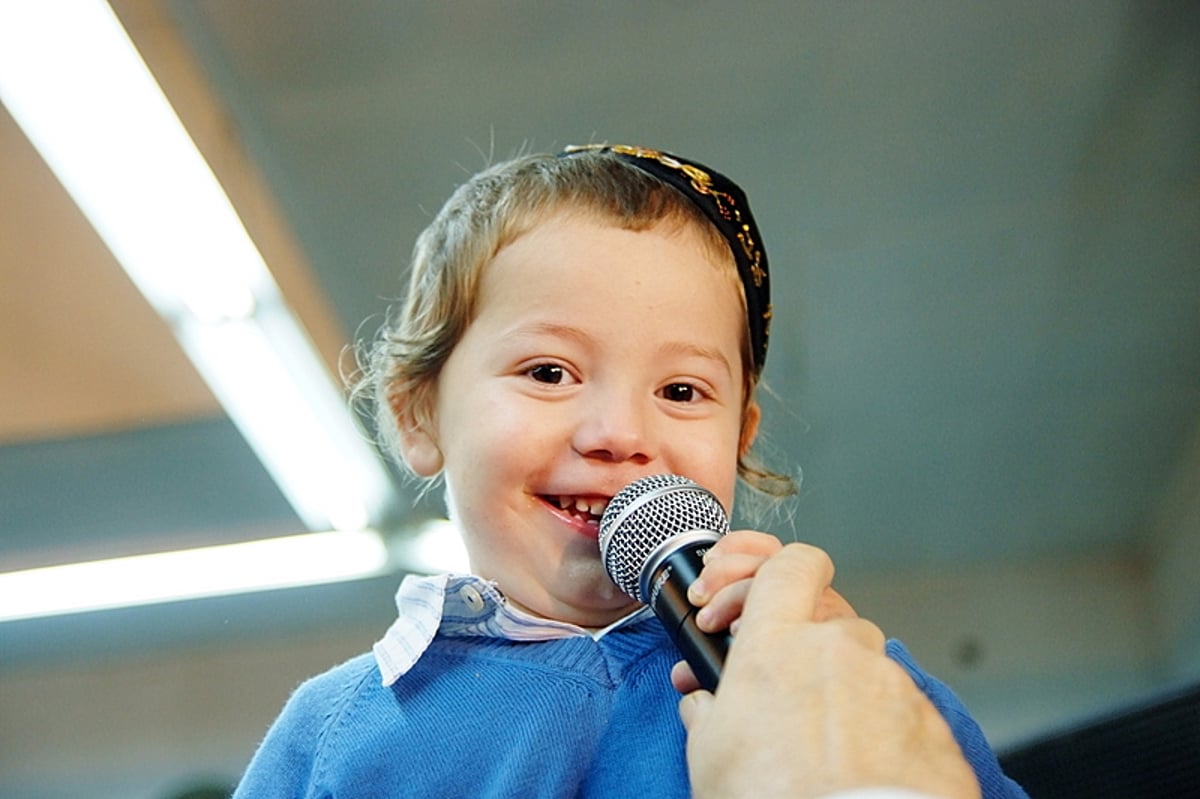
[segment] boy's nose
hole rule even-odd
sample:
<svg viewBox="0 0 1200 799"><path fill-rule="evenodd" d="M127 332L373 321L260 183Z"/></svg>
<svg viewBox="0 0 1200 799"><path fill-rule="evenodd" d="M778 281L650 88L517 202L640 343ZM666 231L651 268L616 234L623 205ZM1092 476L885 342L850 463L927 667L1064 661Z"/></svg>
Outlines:
<svg viewBox="0 0 1200 799"><path fill-rule="evenodd" d="M572 443L575 450L585 457L614 462L634 461L640 464L648 463L653 457L650 435L649 408L633 399L619 398L608 395L594 397L586 408L576 427Z"/></svg>

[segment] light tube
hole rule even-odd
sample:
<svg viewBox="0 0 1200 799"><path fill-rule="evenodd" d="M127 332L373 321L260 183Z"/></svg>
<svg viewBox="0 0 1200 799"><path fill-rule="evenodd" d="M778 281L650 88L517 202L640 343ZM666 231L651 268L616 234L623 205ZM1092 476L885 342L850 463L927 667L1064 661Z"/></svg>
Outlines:
<svg viewBox="0 0 1200 799"><path fill-rule="evenodd" d="M395 537L390 544L376 531L310 533L231 544L42 567L0 574L0 623L19 620L353 580L382 575L398 568L415 573L469 572L467 554L456 526L444 519L434 519Z"/></svg>
<svg viewBox="0 0 1200 799"><path fill-rule="evenodd" d="M373 531L312 533L216 546L38 568L0 574L0 622L81 612L366 578L384 573L390 564L388 550L380 535Z"/></svg>
<svg viewBox="0 0 1200 799"><path fill-rule="evenodd" d="M457 525L446 519L435 519L423 523L406 535L394 539L392 548L394 560L408 571L430 574L445 572L464 574L470 572L469 557Z"/></svg>
<svg viewBox="0 0 1200 799"><path fill-rule="evenodd" d="M184 323L177 330L181 344L292 506L311 530L328 524L338 530L363 530L371 521L367 499L378 508L386 491L372 470L371 453L356 458L354 448L367 446L344 407L338 408L339 395L319 383L320 374L304 376L275 344L260 325L250 320L231 320L218 324Z"/></svg>
<svg viewBox="0 0 1200 799"><path fill-rule="evenodd" d="M0 99L135 283L159 311L170 318L186 309L203 319L244 316L253 311L256 297L264 300L274 294L271 276L219 184L109 6L101 0L75 0L71 2L0 2Z"/></svg>
<svg viewBox="0 0 1200 799"><path fill-rule="evenodd" d="M356 530L383 519L392 494L391 482L378 456L355 424L344 397L307 336L286 306L268 269L222 189L109 6L99 0L68 2L0 2L0 98L138 288L171 326L192 361L309 530Z"/></svg>

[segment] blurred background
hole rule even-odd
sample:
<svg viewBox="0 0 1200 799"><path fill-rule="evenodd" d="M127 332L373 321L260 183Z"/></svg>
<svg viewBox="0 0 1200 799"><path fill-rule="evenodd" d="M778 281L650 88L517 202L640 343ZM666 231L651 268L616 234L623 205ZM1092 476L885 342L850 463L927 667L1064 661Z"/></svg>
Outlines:
<svg viewBox="0 0 1200 799"><path fill-rule="evenodd" d="M455 186L488 163L515 154L595 141L639 144L685 154L733 177L748 191L771 260L775 315L765 397L767 460L804 476L800 498L764 523L783 539L815 542L834 555L841 592L957 691L1001 750L1200 680L1200 218L1200 5L1178 2L505 2L330 2L314 0L119 0L115 12L228 195L278 286L278 304L296 320L330 379L354 365L344 349L373 336L401 283L413 240ZM146 300L6 109L0 111L0 572L357 527L297 505L185 344L187 325ZM296 683L366 649L388 627L401 574L424 567L411 545L441 511L372 455L383 486L364 506L391 555L351 577L312 585L86 611L61 610L0 620L0 796L168 797L205 784L231 785Z"/></svg>

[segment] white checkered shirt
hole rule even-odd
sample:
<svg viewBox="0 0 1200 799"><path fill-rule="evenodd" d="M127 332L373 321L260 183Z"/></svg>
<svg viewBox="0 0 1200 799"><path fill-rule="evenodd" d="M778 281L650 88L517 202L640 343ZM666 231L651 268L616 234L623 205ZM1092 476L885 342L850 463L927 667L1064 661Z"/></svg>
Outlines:
<svg viewBox="0 0 1200 799"><path fill-rule="evenodd" d="M597 640L609 631L642 618L651 611L644 607L599 630L592 630L569 623L538 617L510 605L494 583L473 575L441 574L430 576L406 576L397 592L396 600L399 616L373 648L384 686L392 685L415 664L439 631L444 635L466 637L476 636L500 638L517 641L542 641L577 636L589 636Z"/></svg>

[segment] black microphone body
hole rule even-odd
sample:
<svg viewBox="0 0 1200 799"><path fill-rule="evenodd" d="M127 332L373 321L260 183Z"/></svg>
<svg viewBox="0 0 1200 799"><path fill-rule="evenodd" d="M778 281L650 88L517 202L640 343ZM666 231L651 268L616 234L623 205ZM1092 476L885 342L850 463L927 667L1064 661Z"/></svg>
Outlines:
<svg viewBox="0 0 1200 799"><path fill-rule="evenodd" d="M711 541L685 541L674 547L655 565L649 564L644 571L649 588L647 601L690 666L703 688L715 692L732 637L729 633L705 633L698 628L695 618L698 609L687 600L687 590L698 577L703 565L703 556L718 537L714 534ZM681 537L669 539L669 543L677 543Z"/></svg>
<svg viewBox="0 0 1200 799"><path fill-rule="evenodd" d="M611 577L624 592L650 606L705 689L715 691L732 638L728 632L706 633L698 628L694 619L698 609L687 600L687 591L703 567L703 555L729 529L725 513L713 495L690 480L673 475L658 475L631 483L614 497L601 522L600 545L605 566Z"/></svg>

